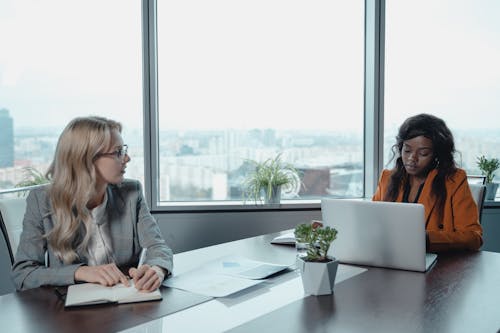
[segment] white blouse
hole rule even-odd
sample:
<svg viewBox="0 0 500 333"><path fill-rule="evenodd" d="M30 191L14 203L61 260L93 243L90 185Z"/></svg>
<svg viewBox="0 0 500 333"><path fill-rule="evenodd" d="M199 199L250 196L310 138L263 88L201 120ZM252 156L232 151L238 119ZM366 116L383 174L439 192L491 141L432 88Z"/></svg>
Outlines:
<svg viewBox="0 0 500 333"><path fill-rule="evenodd" d="M107 264L115 262L113 252L110 236L110 231L108 219L104 218L105 210L107 203L107 193L105 193L103 202L98 206L91 210L92 218L93 221L92 226L91 234L88 246L89 261L87 265L92 266Z"/></svg>

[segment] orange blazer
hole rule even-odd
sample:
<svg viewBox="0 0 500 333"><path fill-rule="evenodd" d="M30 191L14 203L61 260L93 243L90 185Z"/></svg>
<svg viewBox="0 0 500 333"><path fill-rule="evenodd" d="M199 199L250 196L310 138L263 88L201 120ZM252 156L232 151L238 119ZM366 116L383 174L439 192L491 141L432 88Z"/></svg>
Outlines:
<svg viewBox="0 0 500 333"><path fill-rule="evenodd" d="M432 182L437 174L437 170L431 170L425 182L421 193L418 202L424 205L425 209L425 213L426 229L429 242L428 252L438 252L452 250L478 250L482 245L482 228L479 223L479 219L477 207L471 193L467 180L466 174L464 170L458 169L454 176L446 180L445 184L447 192L446 200L444 205L443 220L439 219L437 211L434 209L435 203L434 197L431 193ZM382 201L390 180L391 170L383 170L376 192L371 200L378 201ZM402 202L403 194L403 186L401 188L396 202Z"/></svg>

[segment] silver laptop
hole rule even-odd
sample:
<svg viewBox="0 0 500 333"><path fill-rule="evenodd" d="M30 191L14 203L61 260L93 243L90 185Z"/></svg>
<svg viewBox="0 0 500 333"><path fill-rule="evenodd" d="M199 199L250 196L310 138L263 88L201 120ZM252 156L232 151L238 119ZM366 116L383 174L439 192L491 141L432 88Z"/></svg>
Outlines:
<svg viewBox="0 0 500 333"><path fill-rule="evenodd" d="M333 243L328 254L345 263L374 266L425 272L436 260L437 254L426 253L424 206L420 204L385 202L377 202L365 200L341 199L334 199L324 198L321 204L323 223L338 230L337 238Z"/></svg>

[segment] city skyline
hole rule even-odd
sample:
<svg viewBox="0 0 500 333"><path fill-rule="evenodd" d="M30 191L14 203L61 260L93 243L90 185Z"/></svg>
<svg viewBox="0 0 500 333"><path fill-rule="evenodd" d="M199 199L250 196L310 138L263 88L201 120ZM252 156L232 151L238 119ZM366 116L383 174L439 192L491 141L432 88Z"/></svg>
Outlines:
<svg viewBox="0 0 500 333"><path fill-rule="evenodd" d="M191 200L230 200L239 199L239 184L243 176L239 168L246 159L262 160L278 152L284 152L288 159L305 172L313 172L320 176L320 170L330 170L330 176L324 185L323 189L319 188L317 193L328 193L339 196L358 196L362 194L363 150L362 136L360 132L347 131L343 133L332 131L288 131L272 129L254 129L250 130L226 129L227 130L186 131L160 130L160 155L159 176L160 200L188 200L190 193L198 193L201 198ZM50 128L38 127L31 131L28 127L22 133L13 133L16 151L14 168L0 168L0 181L3 189L8 183L12 186L22 178L22 167L35 166L44 172L52 158L59 133ZM476 155L482 153L492 156L500 156L500 139L495 130L479 131L473 130L464 131L455 131L457 150L457 163L475 174L479 173L475 163ZM142 131L126 131L122 134L130 148L132 160L127 169L127 177L134 178L144 182L144 168ZM393 144L396 128L386 131L385 140L385 164L389 160L388 148Z"/></svg>

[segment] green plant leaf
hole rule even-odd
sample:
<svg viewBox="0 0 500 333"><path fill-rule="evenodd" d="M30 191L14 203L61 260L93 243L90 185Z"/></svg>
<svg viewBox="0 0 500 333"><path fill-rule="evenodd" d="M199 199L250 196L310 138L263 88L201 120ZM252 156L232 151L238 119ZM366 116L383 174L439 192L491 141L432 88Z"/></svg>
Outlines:
<svg viewBox="0 0 500 333"><path fill-rule="evenodd" d="M49 183L49 179L46 178L44 174L39 171L36 168L28 166L30 167L24 167L23 170L23 179L14 186L17 188L30 186Z"/></svg>
<svg viewBox="0 0 500 333"><path fill-rule="evenodd" d="M483 155L478 157L476 162L483 175L487 176L486 177L486 183L491 183L493 182L494 174L495 171L500 168L500 163L499 159L495 158L488 159Z"/></svg>
<svg viewBox="0 0 500 333"><path fill-rule="evenodd" d="M297 242L304 243L306 246L306 256L303 260L310 261L314 261L323 262L328 260L327 256L329 248L337 236L337 230L328 226L324 227L324 226L313 228L312 224L301 224L296 227L294 232Z"/></svg>
<svg viewBox="0 0 500 333"><path fill-rule="evenodd" d="M252 171L250 172L242 183L243 189L244 200L252 199L257 203L262 201L262 192L268 200L272 197L274 188L281 186L283 190L289 192L293 189L300 188L302 183L298 172L293 165L282 161L281 157L281 153L273 158L269 158L262 162L259 162L251 160L247 161L252 165Z"/></svg>

